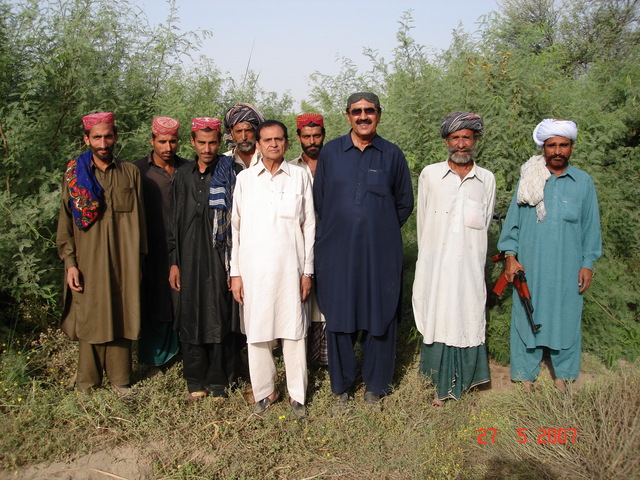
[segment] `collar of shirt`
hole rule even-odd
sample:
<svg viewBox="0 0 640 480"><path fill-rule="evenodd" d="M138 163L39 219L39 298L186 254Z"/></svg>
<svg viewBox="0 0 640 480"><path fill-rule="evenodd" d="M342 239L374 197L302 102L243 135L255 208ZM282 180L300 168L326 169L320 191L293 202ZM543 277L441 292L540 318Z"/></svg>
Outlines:
<svg viewBox="0 0 640 480"><path fill-rule="evenodd" d="M119 166L119 161L114 157L112 157L112 161L108 164L105 170L113 168L118 168ZM100 170L99 169L95 163L93 158L92 156L91 163L91 168Z"/></svg>
<svg viewBox="0 0 640 480"><path fill-rule="evenodd" d="M290 176L290 167L288 162L283 159L278 168L273 174L272 177L282 172L289 176ZM269 171L265 166L261 158L258 164L256 164L255 168L248 169L254 171L255 176L258 176L265 172L271 175Z"/></svg>
<svg viewBox="0 0 640 480"><path fill-rule="evenodd" d="M566 169L558 178L564 177L566 176L570 178L575 182L577 169L571 165L569 164ZM553 172L552 175L553 177Z"/></svg>
<svg viewBox="0 0 640 480"><path fill-rule="evenodd" d="M177 155L174 155L174 167L177 168L188 161L188 160L185 159ZM153 149L148 156L147 159L147 164L150 166L154 166L160 168L162 168L157 165L156 165L153 159Z"/></svg>
<svg viewBox="0 0 640 480"><path fill-rule="evenodd" d="M224 156L228 156L233 158L235 162L245 168L244 161L240 157L240 156L236 154L236 146L223 154ZM261 153L256 149L252 156L249 167L255 166L262 157Z"/></svg>
<svg viewBox="0 0 640 480"><path fill-rule="evenodd" d="M463 181L469 179L476 177L480 182L483 179L478 175L477 168L477 164L474 163L472 167L468 174L464 177ZM448 160L443 163L444 169L442 178L446 177L450 173L455 175L459 174L453 170L450 166Z"/></svg>
<svg viewBox="0 0 640 480"><path fill-rule="evenodd" d="M342 151L346 151L352 148L356 148L351 137L351 129L346 135L342 137ZM382 143L382 138L376 132L376 134L371 142L367 147L371 146L381 151L383 150Z"/></svg>
<svg viewBox="0 0 640 480"><path fill-rule="evenodd" d="M194 161L190 163L192 163L192 171L197 174L204 175L211 171L213 166L214 167L216 166L219 159L220 155L218 155L211 165L206 166L206 167L204 172L200 172L198 164L198 157L196 156Z"/></svg>
<svg viewBox="0 0 640 480"><path fill-rule="evenodd" d="M306 164L302 158L302 154L299 155L299 156L289 161L288 163L298 166L302 166L302 164Z"/></svg>

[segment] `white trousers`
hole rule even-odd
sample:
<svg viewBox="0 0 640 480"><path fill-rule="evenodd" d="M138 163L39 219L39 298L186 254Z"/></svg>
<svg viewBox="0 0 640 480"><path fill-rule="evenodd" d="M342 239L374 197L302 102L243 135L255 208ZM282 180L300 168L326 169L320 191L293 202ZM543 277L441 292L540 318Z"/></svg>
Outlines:
<svg viewBox="0 0 640 480"><path fill-rule="evenodd" d="M266 398L275 391L276 368L273 353L277 340L266 342L248 343L248 358L251 382L254 398L256 402ZM285 368L288 394L290 398L302 404L305 403L306 392L308 380L307 373L306 346L306 338L296 340L281 339Z"/></svg>

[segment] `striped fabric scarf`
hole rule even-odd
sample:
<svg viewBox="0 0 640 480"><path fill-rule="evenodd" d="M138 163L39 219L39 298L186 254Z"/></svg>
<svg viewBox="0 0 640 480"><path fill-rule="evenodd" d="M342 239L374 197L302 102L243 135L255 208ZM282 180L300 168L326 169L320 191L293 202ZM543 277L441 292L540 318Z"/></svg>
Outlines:
<svg viewBox="0 0 640 480"><path fill-rule="evenodd" d="M220 155L213 171L210 183L209 202L212 218L212 236L213 246L224 249L225 266L228 273L229 269L230 254L232 242L231 233L231 212L233 192L236 180L236 175L233 158Z"/></svg>
<svg viewBox="0 0 640 480"><path fill-rule="evenodd" d="M69 204L71 209L74 221L80 229L86 230L97 220L101 205L101 198L103 189L97 180L91 169L92 151L87 151L68 163L65 175L70 196Z"/></svg>

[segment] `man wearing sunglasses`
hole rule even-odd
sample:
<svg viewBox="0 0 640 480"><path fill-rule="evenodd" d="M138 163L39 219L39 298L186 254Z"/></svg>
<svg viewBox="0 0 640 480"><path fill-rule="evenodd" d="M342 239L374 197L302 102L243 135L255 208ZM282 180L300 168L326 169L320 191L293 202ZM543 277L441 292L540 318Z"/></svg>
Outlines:
<svg viewBox="0 0 640 480"><path fill-rule="evenodd" d="M327 143L320 153L314 181L314 201L318 219L315 249L315 270L317 278L317 301L326 319L328 357L331 386L338 406L346 406L359 368L353 347L359 336L362 354L362 375L365 386L365 404L375 404L390 391L394 371L397 322L400 316L403 255L400 229L412 212L414 203L409 169L402 151L395 145L379 136L376 131L381 118L381 108L378 96L368 91L351 94L347 101L346 117L351 127L350 132Z"/></svg>

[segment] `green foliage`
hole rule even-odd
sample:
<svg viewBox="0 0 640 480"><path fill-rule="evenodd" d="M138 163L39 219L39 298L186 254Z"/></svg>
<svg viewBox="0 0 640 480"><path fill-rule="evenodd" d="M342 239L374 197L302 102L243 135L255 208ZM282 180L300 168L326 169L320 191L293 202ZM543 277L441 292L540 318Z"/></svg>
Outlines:
<svg viewBox="0 0 640 480"><path fill-rule="evenodd" d="M471 34L458 29L448 50L435 54L412 38L414 22L409 11L400 18L393 57L387 61L369 48L362 52L372 62L368 71L360 71L352 60L341 57L342 69L338 75L311 74L312 92L302 109L324 114L328 140L349 130L343 112L348 94L369 89L381 95L383 113L380 133L403 148L415 178L424 166L444 159L445 149L438 130L442 116L457 110L476 111L485 118L485 134L479 143L479 162L494 172L497 182L496 212L505 213L518 178L520 164L536 153L530 131L543 117L571 118L579 124L580 133L571 162L592 175L599 195L605 255L596 265L595 281L584 300L584 348L597 354L610 365L616 359L640 356L638 308L640 283L636 274L640 264L640 191L636 182L640 175L640 28L640 5L635 0L522 0L504 0L499 13L482 18L479 31ZM0 292L4 311L0 313L15 326L50 322L63 274L54 249L60 177L66 163L83 149L79 118L95 110L115 111L120 133L117 154L130 161L149 153L149 123L154 115L171 115L187 126L193 116L220 116L236 101L252 102L268 116L294 125L293 101L289 95L261 90L257 73L248 70L241 79L225 76L212 58L190 56L208 32L179 33L179 13L176 2L170 0L167 21L154 26L128 0L31 0L15 4L0 0L0 166L3 173L0 203ZM487 343L494 359L507 362L510 300L489 297ZM406 259L405 315L410 322L410 296L416 252L414 218L404 228ZM192 157L188 128L182 128L179 155ZM490 288L501 267L487 265L487 283ZM490 252L494 252L497 230L490 233ZM296 141L292 141L291 157L300 151ZM415 341L415 330L405 341Z"/></svg>
<svg viewBox="0 0 640 480"><path fill-rule="evenodd" d="M371 71L358 73L352 62L345 60L342 74L332 79L318 76L311 78L316 84L312 98L320 109L340 109L340 99L362 87L379 88L384 110L380 133L403 148L411 167L417 174L424 166L444 159L445 149L439 134L439 124L443 116L455 110L475 111L485 119L485 134L479 143L479 163L494 172L497 182L496 212L505 214L519 176L519 167L532 155L539 154L530 138L533 128L543 118L569 118L577 122L581 131L571 161L593 177L598 192L604 242L604 256L596 265L596 277L584 303L584 348L599 355L609 365L619 357L634 359L640 355L638 304L640 284L635 273L640 265L640 220L638 179L640 175L640 120L638 107L640 96L640 3L630 0L600 1L571 0L561 5L553 0L500 1L501 13L483 18L479 36L456 31L450 48L439 55L429 56L425 46L418 45L412 37L413 19L408 12L400 20L394 57L388 64L372 55ZM487 344L492 357L501 362L508 362L510 303L508 296L499 301L490 295L488 303ZM487 265L488 291L498 277L500 267ZM495 251L496 231L490 234L490 252ZM407 285L412 283L413 269L407 268ZM412 230L411 221L404 230ZM405 231L405 240L413 235Z"/></svg>
<svg viewBox="0 0 640 480"><path fill-rule="evenodd" d="M228 106L238 101L247 101L257 104L269 117L284 118L293 104L290 96L267 92L259 87L256 74L250 71L240 85L232 78L224 78L211 59L203 58L187 69L183 66L208 32L177 34L178 13L175 0L168 1L169 14L164 24L150 25L143 13L126 0L31 0L15 5L0 0L0 168L3 173L0 199L0 289L5 295L3 317L25 316L25 304L31 316L54 304L60 291L62 276L61 263L56 259L55 236L60 179L66 163L84 150L80 117L94 111L114 111L119 129L119 141L116 154L127 160L134 160L149 153L150 121L156 115L174 116L186 127L194 116L222 116ZM191 156L188 128L183 128L181 155ZM18 323L28 328L30 321Z"/></svg>

